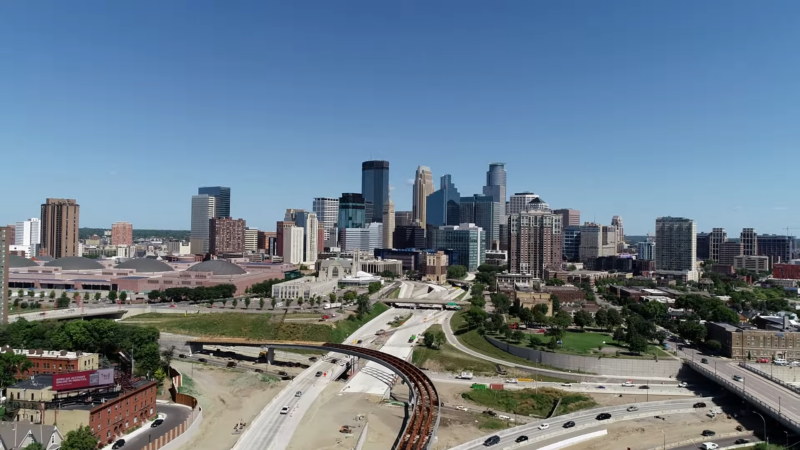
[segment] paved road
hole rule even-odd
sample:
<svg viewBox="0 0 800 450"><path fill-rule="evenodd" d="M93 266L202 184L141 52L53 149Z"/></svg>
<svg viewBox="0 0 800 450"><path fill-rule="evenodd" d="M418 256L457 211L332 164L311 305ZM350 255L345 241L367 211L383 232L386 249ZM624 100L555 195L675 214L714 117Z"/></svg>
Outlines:
<svg viewBox="0 0 800 450"><path fill-rule="evenodd" d="M322 390L346 368L333 364L327 359L317 362L301 373L269 403L249 426L234 446L232 450L282 450L288 446L302 418ZM394 309L390 309L362 327L346 339L343 343L351 344L360 340L364 341L362 345L368 345L370 340L375 338L375 333L380 329L387 327L386 323L402 312ZM329 353L328 358L346 358L345 356ZM281 409L285 406L290 408L288 414L280 414ZM317 371L326 372L327 376L315 377ZM300 397L294 396L298 390L302 393Z"/></svg>
<svg viewBox="0 0 800 450"><path fill-rule="evenodd" d="M157 412L166 414L166 418L161 426L154 428L150 428L138 435L130 439L126 439L126 445L123 447L127 450L139 450L143 448L150 442L165 434L186 420L192 412L188 407L176 405L157 404Z"/></svg>
<svg viewBox="0 0 800 450"><path fill-rule="evenodd" d="M755 444L761 442L755 435L747 435L745 436L740 436L724 438L719 438L709 437L705 440L698 443L690 444L683 446L673 448L672 450L702 450L702 442L712 442L718 444L720 448L736 445L735 442L739 439L746 439L750 441L750 443ZM671 441L667 440L668 444Z"/></svg>
<svg viewBox="0 0 800 450"><path fill-rule="evenodd" d="M477 358L499 364L527 370L546 375L557 377L566 377L572 379L579 378L595 380L599 382L605 382L609 380L625 380L630 378L624 376L602 375L577 374L525 365L513 363L487 356L472 350L461 344L456 338L448 320L442 324L448 343L465 353L469 354ZM662 377L638 377L631 380L635 383L639 381L675 382L674 378Z"/></svg>
<svg viewBox="0 0 800 450"><path fill-rule="evenodd" d="M608 425L609 421L600 421L596 419L599 411L608 412L614 421L627 420L640 417L640 415L665 415L667 410L671 410L691 408L699 399L697 398L682 400L676 400L661 402L630 404L606 408L599 408L565 416L542 420L537 420L509 430L501 436L501 440L497 448L503 448L514 443L519 436L527 436L530 440L535 436L544 436L554 434L564 430L563 425L569 421L575 422L576 435L588 433L595 427L600 428ZM483 442L493 434L490 434L476 440L455 447L450 450L476 450L483 447ZM541 447L541 441L537 441L523 447L526 448L537 448ZM549 429L539 431L538 426L545 423L549 424ZM626 411L629 406L636 406L639 410L631 412ZM559 435L558 440L566 440L567 436ZM710 399L702 400L710 405ZM587 427L577 429L583 425Z"/></svg>

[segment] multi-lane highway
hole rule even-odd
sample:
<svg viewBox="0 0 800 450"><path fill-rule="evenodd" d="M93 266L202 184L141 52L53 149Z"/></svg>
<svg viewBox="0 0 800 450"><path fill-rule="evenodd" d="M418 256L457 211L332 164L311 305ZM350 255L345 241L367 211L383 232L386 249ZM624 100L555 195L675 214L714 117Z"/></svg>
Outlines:
<svg viewBox="0 0 800 450"><path fill-rule="evenodd" d="M316 398L345 368L329 361L333 358L346 359L344 355L329 353L325 359L314 364L298 376L273 399L247 428L232 450L281 450L287 447L303 416ZM377 331L388 326L386 324L402 311L390 309L366 324L345 340L348 344L362 340L362 345L366 345L374 338ZM280 414L285 406L290 410L285 414ZM322 377L315 376L318 371L324 372ZM297 391L301 392L300 397L296 396Z"/></svg>
<svg viewBox="0 0 800 450"><path fill-rule="evenodd" d="M522 448L538 448L541 440L557 436L562 439L582 434L618 421L650 416L692 412L697 410L692 406L701 400L711 407L711 398L696 398L691 399L629 404L610 407L596 408L592 410L579 412L542 420L532 421L527 424L496 433L501 439L498 448L503 448L513 443L521 436L527 436L530 443ZM484 447L484 443L492 434L483 437L452 448L451 450L474 450ZM607 413L612 416L606 420L598 420L597 416L602 413ZM574 422L574 426L569 428L563 427L566 422ZM539 426L546 423L550 426L545 430L540 430ZM634 411L627 411L632 407L637 409Z"/></svg>

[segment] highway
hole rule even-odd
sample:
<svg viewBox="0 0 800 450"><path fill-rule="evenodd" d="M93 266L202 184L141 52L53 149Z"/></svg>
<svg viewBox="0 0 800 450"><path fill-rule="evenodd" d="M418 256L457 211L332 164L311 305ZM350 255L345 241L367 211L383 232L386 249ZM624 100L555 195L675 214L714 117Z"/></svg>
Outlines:
<svg viewBox="0 0 800 450"><path fill-rule="evenodd" d="M315 363L299 375L272 400L246 429L234 446L232 450L283 450L288 446L303 416L323 389L346 368L330 363L329 358L346 359L346 356L329 353L326 360ZM362 340L364 346L375 338L375 334L379 329L387 328L386 323L391 321L396 315L403 314L400 310L390 309L363 326L344 341L348 344ZM279 414L284 405L290 409L288 414ZM324 371L328 376L315 377L317 371ZM303 392L299 398L294 395L297 391Z"/></svg>
<svg viewBox="0 0 800 450"><path fill-rule="evenodd" d="M694 412L693 404L701 401L705 402L709 407L713 406L710 398L695 397L687 400L673 400L657 402L629 404L609 407L605 407L559 416L549 419L532 421L527 424L484 436L480 438L452 448L449 450L470 450L482 448L486 439L495 434L500 436L501 440L497 447L501 449L513 444L519 436L528 436L529 444L519 448L539 448L541 440L557 437L566 439L568 434L586 434L588 428L598 428L617 421L668 414ZM596 420L599 413L606 413L611 414L611 418L607 420ZM569 421L575 422L575 426L567 429L562 426ZM538 426L545 423L549 424L549 429L539 431ZM639 410L628 412L627 408L633 406Z"/></svg>
<svg viewBox="0 0 800 450"><path fill-rule="evenodd" d="M712 442L718 444L720 448L723 448L735 445L735 442L739 439L747 439L752 446L762 441L753 435L745 435L743 436L739 436L720 438L708 437L700 442ZM676 447L671 447L671 450L698 450L703 443L693 443Z"/></svg>
<svg viewBox="0 0 800 450"><path fill-rule="evenodd" d="M512 367L518 368L556 377L565 377L573 379L578 378L597 380L599 382L605 382L609 380L625 381L629 377L608 375L596 375L571 373L560 371L513 363L481 354L468 348L458 341L451 327L449 319L442 324L448 343L463 352L483 360ZM643 381L670 382L675 383L674 378L664 377L636 377L632 382Z"/></svg>

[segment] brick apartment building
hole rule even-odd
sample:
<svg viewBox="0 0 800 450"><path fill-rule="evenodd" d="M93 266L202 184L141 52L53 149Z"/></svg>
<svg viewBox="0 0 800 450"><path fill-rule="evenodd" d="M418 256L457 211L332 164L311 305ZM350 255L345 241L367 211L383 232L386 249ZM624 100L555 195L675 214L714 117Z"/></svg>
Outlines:
<svg viewBox="0 0 800 450"><path fill-rule="evenodd" d="M800 264L791 264L775 263L773 267L772 277L779 279L800 279Z"/></svg>
<svg viewBox="0 0 800 450"><path fill-rule="evenodd" d="M133 238L132 234L133 230L132 224L125 222L117 222L112 224L111 237L111 244L118 246L129 246L133 245Z"/></svg>
<svg viewBox="0 0 800 450"><path fill-rule="evenodd" d="M706 327L708 331L707 339L715 339L722 344L722 355L730 358L742 360L762 357L792 359L800 359L800 328L790 325L787 319L772 317L758 317L755 321L758 327L750 324L734 325L725 323L707 322Z"/></svg>
<svg viewBox="0 0 800 450"><path fill-rule="evenodd" d="M244 219L234 219L226 217L209 218L209 252L216 255L221 254L235 253L242 254L245 252L245 237L246 223Z"/></svg>
<svg viewBox="0 0 800 450"><path fill-rule="evenodd" d="M97 370L99 362L99 355L94 353L75 352L61 351L13 349L7 346L0 348L0 353L12 352L19 355L25 355L32 364L31 368L23 373L16 375L17 379L25 378L32 375L65 373L70 372L93 370Z"/></svg>

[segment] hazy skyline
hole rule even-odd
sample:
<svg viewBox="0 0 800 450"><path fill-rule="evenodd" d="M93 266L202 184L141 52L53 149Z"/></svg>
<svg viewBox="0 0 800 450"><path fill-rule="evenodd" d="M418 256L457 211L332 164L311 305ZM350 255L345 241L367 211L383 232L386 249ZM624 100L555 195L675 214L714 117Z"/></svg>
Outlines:
<svg viewBox="0 0 800 450"><path fill-rule="evenodd" d="M749 226L761 233L785 233L785 227L800 227L800 212L781 193L791 191L791 173L799 158L800 64L795 57L800 3L784 1L577 2L387 2L353 1L343 4L319 1L278 2L146 1L125 4L93 0L70 2L5 2L0 25L0 56L9 70L0 71L0 144L4 157L2 225L37 216L46 197L76 198L81 206L81 226L109 228L114 221L129 221L137 228L189 229L191 198L199 186L231 186L231 215L261 229L272 230L287 208L311 209L313 199L360 191L362 160L390 160L390 182L396 210L411 210L412 187L408 183L418 165L430 166L437 189L439 177L448 173L463 196L481 192L489 162L506 162L508 193L535 191L554 208L579 208L583 219L609 223L614 214L623 218L627 235L653 233L656 217L670 215L694 218L700 231L723 226L732 235Z"/></svg>

